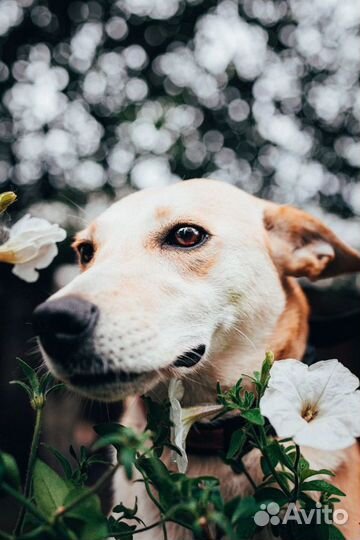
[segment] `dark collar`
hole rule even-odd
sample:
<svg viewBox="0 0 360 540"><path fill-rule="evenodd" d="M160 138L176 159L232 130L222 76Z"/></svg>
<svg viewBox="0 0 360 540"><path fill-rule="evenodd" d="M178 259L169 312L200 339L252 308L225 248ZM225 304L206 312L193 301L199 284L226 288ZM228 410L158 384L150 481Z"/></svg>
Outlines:
<svg viewBox="0 0 360 540"><path fill-rule="evenodd" d="M194 424L190 430L186 440L186 452L190 455L215 456L224 458L228 451L233 432L244 427L245 423L241 416L234 416L226 418L221 418L213 422L198 422ZM248 443L243 450L243 454L248 453L252 447Z"/></svg>
<svg viewBox="0 0 360 540"><path fill-rule="evenodd" d="M245 423L241 416L232 416L218 419L214 421L206 422L198 422L193 425L190 430L186 440L186 450L188 455L216 456L224 458L228 451L233 432L244 427ZM317 361L316 352L315 348L310 345L308 345L303 358L303 362L310 366ZM247 443L242 451L243 455L247 454L252 448L251 444Z"/></svg>

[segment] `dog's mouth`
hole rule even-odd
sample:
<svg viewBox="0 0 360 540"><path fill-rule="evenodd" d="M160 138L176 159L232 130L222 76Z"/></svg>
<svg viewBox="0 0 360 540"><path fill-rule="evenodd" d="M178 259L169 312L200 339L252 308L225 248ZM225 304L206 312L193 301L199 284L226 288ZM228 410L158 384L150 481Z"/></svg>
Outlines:
<svg viewBox="0 0 360 540"><path fill-rule="evenodd" d="M142 379L154 375L155 371L141 372L131 372L120 370L108 370L107 372L101 373L78 373L69 377L69 383L75 387L81 387L89 389L93 388L131 384L137 382L141 377ZM190 368L198 364L204 355L206 350L206 345L201 345L188 351L177 357L177 358L173 364L174 367L183 368Z"/></svg>
<svg viewBox="0 0 360 540"><path fill-rule="evenodd" d="M110 384L119 383L125 384L133 382L137 379L145 373L135 373L123 371L109 371L105 373L83 374L75 374L69 378L70 383L75 386L84 386L88 387L95 386L102 386Z"/></svg>

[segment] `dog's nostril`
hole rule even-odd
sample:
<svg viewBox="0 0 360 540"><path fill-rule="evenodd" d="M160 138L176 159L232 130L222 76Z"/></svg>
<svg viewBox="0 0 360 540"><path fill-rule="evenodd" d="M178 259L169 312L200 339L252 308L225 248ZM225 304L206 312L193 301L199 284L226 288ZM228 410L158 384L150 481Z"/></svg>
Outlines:
<svg viewBox="0 0 360 540"><path fill-rule="evenodd" d="M63 354L65 351L70 352L86 333L90 333L95 326L99 315L99 309L93 304L75 296L68 296L59 299L46 302L37 307L33 314L33 325L35 332L40 338L42 344L47 352L51 355Z"/></svg>
<svg viewBox="0 0 360 540"><path fill-rule="evenodd" d="M192 367L200 361L204 354L206 349L205 345L201 345L196 348L189 351L178 357L174 364L175 367Z"/></svg>

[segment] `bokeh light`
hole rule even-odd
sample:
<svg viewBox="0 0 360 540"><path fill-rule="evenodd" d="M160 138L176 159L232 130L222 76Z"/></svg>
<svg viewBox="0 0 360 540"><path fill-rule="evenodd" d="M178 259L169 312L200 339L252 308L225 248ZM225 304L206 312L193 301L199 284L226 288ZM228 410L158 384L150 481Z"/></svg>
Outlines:
<svg viewBox="0 0 360 540"><path fill-rule="evenodd" d="M213 177L235 184L251 193L316 211L354 245L359 247L360 193L359 169L360 165L360 5L358 0L226 0L205 2L200 0L149 0L38 2L34 0L3 0L0 5L0 34L4 53L0 66L0 80L4 83L0 111L0 188L16 187L25 206L36 206L38 213L58 204L70 215L79 214L78 204L86 210L96 196L105 195L107 202L134 189L164 185L196 176Z"/></svg>

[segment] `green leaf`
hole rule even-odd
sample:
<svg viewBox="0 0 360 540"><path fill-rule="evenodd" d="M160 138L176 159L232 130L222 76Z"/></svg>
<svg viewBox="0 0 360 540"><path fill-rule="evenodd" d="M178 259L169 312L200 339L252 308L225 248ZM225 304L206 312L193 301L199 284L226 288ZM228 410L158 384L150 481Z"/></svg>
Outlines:
<svg viewBox="0 0 360 540"><path fill-rule="evenodd" d="M103 540L108 537L109 532L108 523L102 511L99 497L97 495L93 494L86 488L73 488L65 498L63 503L65 507L86 493L89 493L88 497L84 499L69 512L64 518L65 524L70 519L76 519L78 522L76 528L77 540Z"/></svg>
<svg viewBox="0 0 360 540"><path fill-rule="evenodd" d="M42 461L38 459L36 462L34 469L33 482L35 502L40 511L47 517L51 517L57 509L64 504L64 500L69 492L70 487L55 471Z"/></svg>
<svg viewBox="0 0 360 540"><path fill-rule="evenodd" d="M333 477L335 477L335 474L331 471L326 469L316 470L309 469L307 470L302 472L301 475L301 480L305 480L313 476L321 475L325 475Z"/></svg>
<svg viewBox="0 0 360 540"><path fill-rule="evenodd" d="M20 474L15 459L11 455L1 451L0 456L0 483L5 482L12 487L18 490L20 489Z"/></svg>
<svg viewBox="0 0 360 540"><path fill-rule="evenodd" d="M265 422L265 420L261 413L259 408L255 408L248 411L243 411L242 413L242 417L249 421L250 423L261 426L264 426Z"/></svg>
<svg viewBox="0 0 360 540"><path fill-rule="evenodd" d="M41 527L37 527L31 531L21 535L22 536L16 538L19 540L56 540L56 534L55 532L51 532L48 527L40 526Z"/></svg>
<svg viewBox="0 0 360 540"><path fill-rule="evenodd" d="M22 381L16 380L12 380L14 381L10 381L10 384L19 386L27 393L30 400L33 398L33 393L31 389L27 384Z"/></svg>
<svg viewBox="0 0 360 540"><path fill-rule="evenodd" d="M342 532L335 526L331 524L330 526L329 524L329 533L328 540L346 540L346 539Z"/></svg>
<svg viewBox="0 0 360 540"><path fill-rule="evenodd" d="M38 377L34 369L29 366L26 362L19 358L17 358L18 361L27 381L28 382L29 382L31 388L34 393L39 393L40 386L40 382Z"/></svg>
<svg viewBox="0 0 360 540"><path fill-rule="evenodd" d="M125 523L116 521L113 517L110 517L108 521L108 525L109 527L110 533L114 533L121 534L121 540L133 540L133 536L132 532L136 529L136 525L129 525Z"/></svg>
<svg viewBox="0 0 360 540"><path fill-rule="evenodd" d="M267 487L263 488L262 489L260 485L255 495L257 501L262 502L274 502L278 503L281 508L288 500L285 494L281 490L274 487Z"/></svg>
<svg viewBox="0 0 360 540"><path fill-rule="evenodd" d="M301 484L301 490L306 492L307 491L318 491L320 492L338 496L345 496L346 494L342 492L339 488L323 480L315 480L311 481L305 482Z"/></svg>
<svg viewBox="0 0 360 540"><path fill-rule="evenodd" d="M42 447L43 446L51 452L56 458L60 464L64 472L65 476L67 480L71 480L72 476L72 469L71 465L64 455L61 452L49 445L42 443Z"/></svg>
<svg viewBox="0 0 360 540"><path fill-rule="evenodd" d="M116 514L122 514L121 518L119 519L127 519L129 520L133 519L142 524L145 525L143 521L136 515L138 511L137 497L136 496L134 507L132 508L127 507L121 503L117 505L113 508L112 512Z"/></svg>
<svg viewBox="0 0 360 540"><path fill-rule="evenodd" d="M241 455L242 450L245 444L247 436L246 437L246 432L243 431L245 430L239 429L232 433L228 451L226 457L226 459L231 459L235 457L236 456Z"/></svg>

